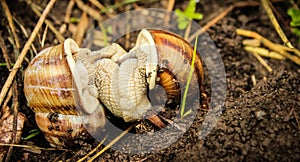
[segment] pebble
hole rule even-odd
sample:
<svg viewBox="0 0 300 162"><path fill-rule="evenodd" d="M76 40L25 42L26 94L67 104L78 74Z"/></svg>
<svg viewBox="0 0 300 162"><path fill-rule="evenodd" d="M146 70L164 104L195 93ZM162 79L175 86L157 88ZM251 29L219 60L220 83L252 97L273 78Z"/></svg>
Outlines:
<svg viewBox="0 0 300 162"><path fill-rule="evenodd" d="M266 115L265 111L261 110L255 112L255 116L258 120L262 120L265 115Z"/></svg>
<svg viewBox="0 0 300 162"><path fill-rule="evenodd" d="M262 143L263 146L267 148L268 148L268 147L271 142L272 141L268 138L265 138Z"/></svg>

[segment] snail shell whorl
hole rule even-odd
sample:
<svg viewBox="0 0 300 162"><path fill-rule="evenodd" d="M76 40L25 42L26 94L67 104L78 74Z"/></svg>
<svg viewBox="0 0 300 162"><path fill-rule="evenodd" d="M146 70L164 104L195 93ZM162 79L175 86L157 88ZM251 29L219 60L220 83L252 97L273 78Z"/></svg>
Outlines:
<svg viewBox="0 0 300 162"><path fill-rule="evenodd" d="M180 104L181 96L181 89L180 84L175 75L172 73L167 69L160 69L158 72L158 84L162 86L166 92L167 96L166 106L169 106L173 108Z"/></svg>
<svg viewBox="0 0 300 162"><path fill-rule="evenodd" d="M75 63L74 56L78 53L84 55L90 51L78 47L74 40L68 38L64 43L59 45L42 50L31 62L25 72L24 79L24 91L28 104L33 110L35 113L35 118L38 126L44 134L51 146L59 147L63 147L77 139L81 139L82 135L86 135L87 131L83 125L87 126L89 131L93 133L102 128L105 123L105 117L102 106L97 98L97 89L92 85L88 85L90 75L88 73L86 68L81 61L78 65ZM76 109L78 107L82 107L87 113L80 112L80 116ZM89 69L93 69L92 65Z"/></svg>
<svg viewBox="0 0 300 162"><path fill-rule="evenodd" d="M166 92L168 98L165 105L173 107L179 104L182 98L181 93L183 94L184 89L186 86L189 75L191 68L192 59L194 50L190 44L185 40L179 36L165 31L157 30L149 30L153 38L157 49L158 57L158 61L159 71L158 70L159 83L158 84L162 86ZM190 87L199 87L199 91L191 89L188 91L187 102L193 102L194 98L197 94L203 90L202 84L203 82L204 73L200 56L197 52L196 54L194 68L193 76L190 82Z"/></svg>
<svg viewBox="0 0 300 162"><path fill-rule="evenodd" d="M156 45L158 53L158 60L160 68L164 68L168 69L181 81L187 80L188 73L189 73L193 55L193 50L194 50L190 44L185 40L179 36L175 34L160 30L149 30L149 31L152 35ZM204 71L203 69L201 60L198 53L196 54L195 63L195 68L194 73L196 76L197 81L199 84L199 86L202 85L204 76Z"/></svg>
<svg viewBox="0 0 300 162"><path fill-rule="evenodd" d="M37 113L36 112L35 117L37 124L40 129L44 134L46 139L50 144L51 146L56 147L60 147L65 146L68 142L69 140L73 140L79 136L84 134L86 131L79 116L75 115L63 115L56 113Z"/></svg>
<svg viewBox="0 0 300 162"><path fill-rule="evenodd" d="M38 54L32 61L29 65L25 72L24 81L24 92L29 105L35 112L57 112L61 114L69 114L76 115L75 105L76 105L74 97L75 97L74 93L75 89L73 88L72 81L72 75L70 71L69 67L65 58L63 44L45 49Z"/></svg>

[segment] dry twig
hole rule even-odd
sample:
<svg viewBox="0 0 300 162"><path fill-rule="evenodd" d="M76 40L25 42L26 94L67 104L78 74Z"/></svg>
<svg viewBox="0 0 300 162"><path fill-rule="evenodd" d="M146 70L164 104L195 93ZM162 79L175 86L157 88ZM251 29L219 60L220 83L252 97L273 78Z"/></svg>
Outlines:
<svg viewBox="0 0 300 162"><path fill-rule="evenodd" d="M167 8L166 8L168 12L171 12L173 9L175 2L175 0L169 0L168 3ZM166 14L164 21L165 25L168 25L170 20L170 14Z"/></svg>
<svg viewBox="0 0 300 162"><path fill-rule="evenodd" d="M7 96L2 106L2 109L1 110L5 109L7 106L7 105L9 102L13 94L12 92L12 88L10 88L8 92Z"/></svg>
<svg viewBox="0 0 300 162"><path fill-rule="evenodd" d="M59 29L59 33L62 34L66 31L67 27L67 24L71 23L70 22L70 18L73 7L75 3L73 0L70 0L67 6L65 15L64 20L64 22Z"/></svg>
<svg viewBox="0 0 300 162"><path fill-rule="evenodd" d="M105 138L92 150L86 155L77 161L77 162L81 162L85 160L86 159L96 151L97 151L97 150L105 141L107 137L106 135Z"/></svg>
<svg viewBox="0 0 300 162"><path fill-rule="evenodd" d="M18 122L18 106L19 108L18 96L19 94L17 86L17 82L15 79L12 87L13 95L13 116L12 133L12 139L11 143L14 144L20 142L17 139ZM8 149L6 156L5 162L6 161L10 161L11 153L12 155L13 146L10 146ZM20 131L22 131L21 129Z"/></svg>
<svg viewBox="0 0 300 162"><path fill-rule="evenodd" d="M102 17L99 13L98 11L97 11L85 4L80 0L75 0L76 3L79 8L85 12L91 17L97 21L100 22L102 21Z"/></svg>
<svg viewBox="0 0 300 162"><path fill-rule="evenodd" d="M10 70L11 68L11 63L7 50L5 43L2 37L1 32L0 34L0 47L2 51L3 56L5 60L7 68L8 69Z"/></svg>
<svg viewBox="0 0 300 162"><path fill-rule="evenodd" d="M293 113L297 123L298 127L298 131L300 131L300 119L296 111L294 109Z"/></svg>
<svg viewBox="0 0 300 162"><path fill-rule="evenodd" d="M15 76L23 61L30 46L34 40L46 17L50 11L56 1L57 0L50 0L46 7L37 24L32 32L32 33L28 40L25 44L16 62L7 79L1 91L0 96L0 105L1 105L6 95L8 90L10 87Z"/></svg>
<svg viewBox="0 0 300 162"><path fill-rule="evenodd" d="M299 65L300 65L300 58L294 55L292 55L287 51L293 51L296 55L295 51L297 51L297 49L291 49L285 46L278 44L276 44L272 42L266 38L255 32L248 30L241 29L237 29L236 31L238 35L245 36L245 37L249 37L260 40L264 46L265 46L272 50L277 52L283 56L289 59Z"/></svg>
<svg viewBox="0 0 300 162"><path fill-rule="evenodd" d="M85 32L88 27L89 19L86 12L83 12L81 16L80 21L77 25L76 30L74 37L75 42L76 42L80 47L83 41Z"/></svg>
<svg viewBox="0 0 300 162"><path fill-rule="evenodd" d="M41 47L44 47L46 38L48 31L48 26L47 24L43 34L42 39L40 45L41 43Z"/></svg>
<svg viewBox="0 0 300 162"><path fill-rule="evenodd" d="M196 32L189 37L188 41L190 42L194 39L195 39L197 35L200 35L212 26L216 24L217 22L223 18L234 9L237 8L245 7L250 6L255 6L259 5L259 3L252 1L254 2L248 2L244 1L246 2L237 2L230 6L224 10L216 17L209 22Z"/></svg>
<svg viewBox="0 0 300 162"><path fill-rule="evenodd" d="M272 72L273 71L271 67L269 66L261 56L254 52L250 52L252 53L254 57L256 57L257 60L266 68L268 72Z"/></svg>
<svg viewBox="0 0 300 162"><path fill-rule="evenodd" d="M257 84L255 75L253 74L252 73L251 78L253 85L254 86Z"/></svg>
<svg viewBox="0 0 300 162"><path fill-rule="evenodd" d="M261 0L261 2L270 19L270 20L275 28L277 32L281 38L284 43L284 45L288 46L290 48L294 48L290 41L289 41L279 25L277 20L274 15L271 8L270 7L269 3L272 3L268 0Z"/></svg>
<svg viewBox="0 0 300 162"><path fill-rule="evenodd" d="M12 144L0 143L0 146L8 146L19 147L24 148L37 149L51 151L68 151L70 150L59 148L46 148L35 146L26 145Z"/></svg>
<svg viewBox="0 0 300 162"><path fill-rule="evenodd" d="M95 0L88 0L99 9L102 11L107 10L105 6L102 5L99 1ZM112 14L109 12L103 12L110 18L112 18L114 15L115 14L113 10L111 10L113 14Z"/></svg>
<svg viewBox="0 0 300 162"><path fill-rule="evenodd" d="M14 21L15 21L17 25L19 25L20 28L26 38L29 38L29 36L24 26L15 18L14 17ZM34 54L36 55L37 53L37 51L34 45L35 44L31 44L31 48ZM26 57L25 59L24 57L25 61L29 62L29 61Z"/></svg>
<svg viewBox="0 0 300 162"><path fill-rule="evenodd" d="M64 38L57 30L52 23L52 22L47 19L45 19L45 25L46 23L49 27L49 28L54 34L60 43L63 43L65 39ZM31 8L36 15L40 17L41 17L41 14L39 10L38 11L38 6L34 3L30 1L27 1L27 2L31 7Z"/></svg>
<svg viewBox="0 0 300 162"><path fill-rule="evenodd" d="M254 53L256 53L262 56L271 58L281 60L285 60L285 57L284 57L278 53L273 51L270 51L264 48L260 47L249 46L246 46L243 48L247 51Z"/></svg>
<svg viewBox="0 0 300 162"><path fill-rule="evenodd" d="M256 39L246 39L241 42L243 43L241 44L255 47L259 47L261 45L261 41Z"/></svg>
<svg viewBox="0 0 300 162"><path fill-rule="evenodd" d="M113 140L100 151L95 155L88 160L88 162L92 162L94 160L98 157L104 152L108 149L118 141L126 134L135 126L133 125L132 125L124 131Z"/></svg>
<svg viewBox="0 0 300 162"><path fill-rule="evenodd" d="M16 33L15 27L11 13L7 5L5 0L1 0L1 3L4 10L9 23L10 28L12 32L13 36L14 37L16 46L19 51L20 47L19 39Z"/></svg>

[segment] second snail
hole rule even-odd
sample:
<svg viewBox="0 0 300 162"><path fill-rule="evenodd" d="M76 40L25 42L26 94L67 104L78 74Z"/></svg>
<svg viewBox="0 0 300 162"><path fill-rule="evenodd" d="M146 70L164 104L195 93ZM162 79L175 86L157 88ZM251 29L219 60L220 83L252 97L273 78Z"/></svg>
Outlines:
<svg viewBox="0 0 300 162"><path fill-rule="evenodd" d="M84 125L89 127L88 130L99 131L105 124L105 115L104 108L106 108L113 114L118 117L123 118L125 122L132 122L147 119L159 128L165 127L165 123L152 111L153 107L165 107L178 108L181 102L183 91L181 86L186 85L192 61L193 49L189 43L179 36L172 33L160 30L150 30L142 29L139 34L135 46L127 52L119 45L114 43L98 51L91 51L86 48L79 48L77 44L72 39L68 39L62 44L42 50L31 62L25 72L24 81L24 92L29 105L35 113L36 122L51 145L55 147L65 147L68 142L80 137L83 134L88 133ZM202 86L204 74L199 54L197 54L195 61L195 68L193 72L193 76L190 83L190 87L198 87L198 90L190 90L187 96L187 102L191 102L188 97L196 93L203 92ZM149 97L149 91L155 90L158 86L162 87L166 95L165 100L163 105L156 105ZM160 94L154 94L155 98L165 98Z"/></svg>

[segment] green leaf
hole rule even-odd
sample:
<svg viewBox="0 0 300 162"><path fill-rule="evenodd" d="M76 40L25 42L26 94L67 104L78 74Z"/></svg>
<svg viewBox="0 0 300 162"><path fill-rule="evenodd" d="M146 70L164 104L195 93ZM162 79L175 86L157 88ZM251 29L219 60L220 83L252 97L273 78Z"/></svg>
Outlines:
<svg viewBox="0 0 300 162"><path fill-rule="evenodd" d="M300 37L300 29L294 28L293 30L296 35Z"/></svg>
<svg viewBox="0 0 300 162"><path fill-rule="evenodd" d="M189 22L190 21L182 21L182 22L178 24L178 28L181 30L183 30L188 26Z"/></svg>
<svg viewBox="0 0 300 162"><path fill-rule="evenodd" d="M196 0L190 0L188 5L185 11L183 12L188 13L194 13L196 10Z"/></svg>
<svg viewBox="0 0 300 162"><path fill-rule="evenodd" d="M203 19L203 15L199 13L194 13L192 16L193 19L199 20Z"/></svg>
<svg viewBox="0 0 300 162"><path fill-rule="evenodd" d="M295 22L297 21L293 21L289 23L291 24L290 25L293 27L297 27L300 26L300 21Z"/></svg>
<svg viewBox="0 0 300 162"><path fill-rule="evenodd" d="M122 2L120 2L124 5L128 5L126 4L134 3L139 1L141 0L125 0Z"/></svg>
<svg viewBox="0 0 300 162"><path fill-rule="evenodd" d="M296 27L300 26L300 10L295 9L293 8L289 8L287 12L287 13L291 18L292 19L290 23L290 24L292 27Z"/></svg>
<svg viewBox="0 0 300 162"><path fill-rule="evenodd" d="M38 129L34 129L28 132L31 133L26 137L22 138L23 140L27 140L32 138L41 133Z"/></svg>
<svg viewBox="0 0 300 162"><path fill-rule="evenodd" d="M176 8L175 13L178 17L177 21L178 23L178 28L182 30L186 28L191 20L194 19L199 20L203 19L203 15L200 13L196 13L196 0L190 0L188 5L186 9L183 11L179 10L181 9L177 9Z"/></svg>
<svg viewBox="0 0 300 162"><path fill-rule="evenodd" d="M184 30L187 26L188 25L190 20L185 16L184 15L184 14L181 10L177 9L175 10L175 14L176 14L178 18L177 17L178 27L180 30Z"/></svg>

